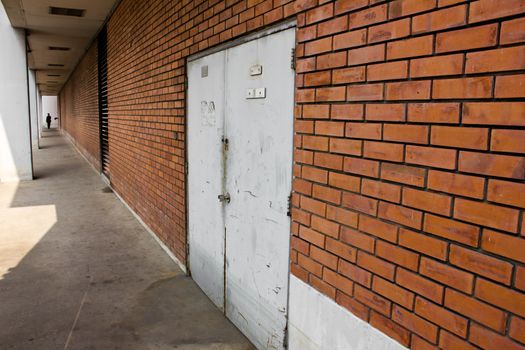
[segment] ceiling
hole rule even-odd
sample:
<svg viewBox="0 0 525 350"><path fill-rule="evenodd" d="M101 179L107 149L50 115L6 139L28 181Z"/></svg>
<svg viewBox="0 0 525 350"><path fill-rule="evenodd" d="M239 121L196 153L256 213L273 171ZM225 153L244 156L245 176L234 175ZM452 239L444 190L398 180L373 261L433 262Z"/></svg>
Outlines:
<svg viewBox="0 0 525 350"><path fill-rule="evenodd" d="M38 87L43 95L57 95L65 82L110 13L118 0L1 0L13 27L27 29L29 69L35 69ZM84 10L74 16L67 9ZM51 11L52 7L59 8ZM50 13L55 12L59 14Z"/></svg>

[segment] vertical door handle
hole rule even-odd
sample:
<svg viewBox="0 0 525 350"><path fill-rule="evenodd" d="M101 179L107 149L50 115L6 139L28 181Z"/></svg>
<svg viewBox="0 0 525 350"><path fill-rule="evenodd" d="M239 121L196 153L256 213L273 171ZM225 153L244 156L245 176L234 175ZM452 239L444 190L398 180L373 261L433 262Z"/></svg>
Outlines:
<svg viewBox="0 0 525 350"><path fill-rule="evenodd" d="M223 202L230 203L231 199L230 195L227 191L226 193L218 195L218 197L219 201L223 203Z"/></svg>

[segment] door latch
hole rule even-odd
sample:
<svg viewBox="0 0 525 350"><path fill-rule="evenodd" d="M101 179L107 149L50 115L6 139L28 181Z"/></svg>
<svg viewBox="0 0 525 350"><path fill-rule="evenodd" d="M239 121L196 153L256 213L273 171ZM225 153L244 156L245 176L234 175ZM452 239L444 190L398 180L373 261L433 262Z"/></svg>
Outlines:
<svg viewBox="0 0 525 350"><path fill-rule="evenodd" d="M225 203L230 203L231 199L230 195L227 191L225 194L222 194L218 195L218 200L222 203L227 202Z"/></svg>

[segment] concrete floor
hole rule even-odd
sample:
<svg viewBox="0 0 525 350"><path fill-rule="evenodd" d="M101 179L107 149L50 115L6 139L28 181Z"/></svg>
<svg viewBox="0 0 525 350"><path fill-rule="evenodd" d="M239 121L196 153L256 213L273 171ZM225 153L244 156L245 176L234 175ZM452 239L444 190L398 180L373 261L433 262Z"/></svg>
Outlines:
<svg viewBox="0 0 525 350"><path fill-rule="evenodd" d="M207 298L193 281L184 274L118 199L106 187L100 177L58 132L45 130L41 144L43 148L34 152L36 180L17 184L0 184L0 349L253 349L248 341Z"/></svg>

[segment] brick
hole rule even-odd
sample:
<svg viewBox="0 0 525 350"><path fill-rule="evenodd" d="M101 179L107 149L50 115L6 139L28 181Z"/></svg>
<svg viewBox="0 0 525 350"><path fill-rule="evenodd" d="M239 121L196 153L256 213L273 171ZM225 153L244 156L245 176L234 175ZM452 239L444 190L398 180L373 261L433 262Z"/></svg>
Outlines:
<svg viewBox="0 0 525 350"><path fill-rule="evenodd" d="M385 59L385 44L379 44L377 45L373 45L360 48L350 49L348 52L348 65L357 65L382 61L386 60Z"/></svg>
<svg viewBox="0 0 525 350"><path fill-rule="evenodd" d="M316 91L316 96L315 100L324 102L325 101L344 101L346 98L346 91L344 87L325 87L323 88L317 88Z"/></svg>
<svg viewBox="0 0 525 350"><path fill-rule="evenodd" d="M408 105L408 121L419 123L459 123L459 103L412 103Z"/></svg>
<svg viewBox="0 0 525 350"><path fill-rule="evenodd" d="M422 218L422 213L418 211L397 205L392 204L384 202L380 202L379 206L378 215L381 218L401 224L412 228L419 229L421 228Z"/></svg>
<svg viewBox="0 0 525 350"><path fill-rule="evenodd" d="M525 256L523 253L525 250L525 241L523 238L515 237L509 235L496 232L496 231L485 229L483 233L481 246L483 250L521 262L525 264Z"/></svg>
<svg viewBox="0 0 525 350"><path fill-rule="evenodd" d="M329 71L323 71L321 72L317 72L309 73L304 75L304 86L307 87L316 86L327 85L331 83L331 72ZM303 106L307 108L308 105Z"/></svg>
<svg viewBox="0 0 525 350"><path fill-rule="evenodd" d="M315 39L317 36L317 25L311 25L307 27L298 28L296 35L297 40L298 44L306 41Z"/></svg>
<svg viewBox="0 0 525 350"><path fill-rule="evenodd" d="M373 26L368 29L368 43L373 43L406 37L410 34L410 19L403 19L401 20L388 22L384 24Z"/></svg>
<svg viewBox="0 0 525 350"><path fill-rule="evenodd" d="M382 125L379 123L346 123L346 128L345 133L346 137L362 139L366 139L379 140L381 139L382 129Z"/></svg>
<svg viewBox="0 0 525 350"><path fill-rule="evenodd" d="M398 269L396 276L396 283L404 287L437 303L442 303L443 296L444 292L444 287L423 277L417 273L413 273L403 269Z"/></svg>
<svg viewBox="0 0 525 350"><path fill-rule="evenodd" d="M433 324L410 312L394 304L392 314L392 319L396 322L408 329L412 331L431 342L435 343L437 339L438 328Z"/></svg>
<svg viewBox="0 0 525 350"><path fill-rule="evenodd" d="M498 282L508 285L510 285L512 270L512 265L508 263L477 252L460 247L456 245L451 245L449 256L449 260L451 264Z"/></svg>
<svg viewBox="0 0 525 350"><path fill-rule="evenodd" d="M409 163L440 168L449 169L456 169L456 156L457 152L456 150L431 147L426 147L406 145L406 162Z"/></svg>
<svg viewBox="0 0 525 350"><path fill-rule="evenodd" d="M303 196L301 196L301 208L305 210L321 216L324 216L326 209L326 204L316 200Z"/></svg>
<svg viewBox="0 0 525 350"><path fill-rule="evenodd" d="M354 285L352 281L333 271L329 269L323 269L323 280L327 283L340 290L347 294L352 295L353 293L353 285Z"/></svg>
<svg viewBox="0 0 525 350"><path fill-rule="evenodd" d="M476 247L478 245L480 232L478 227L471 225L433 215L427 214L425 216L423 229L424 231L447 239L465 244Z"/></svg>
<svg viewBox="0 0 525 350"><path fill-rule="evenodd" d="M326 215L327 219L335 221L338 223L352 227L357 227L358 214L354 212L349 211L339 207L336 207L329 205L327 207L327 213Z"/></svg>
<svg viewBox="0 0 525 350"><path fill-rule="evenodd" d="M366 101L383 100L383 84L379 83L376 84L351 85L347 87L347 95L349 101Z"/></svg>
<svg viewBox="0 0 525 350"><path fill-rule="evenodd" d="M371 177L377 178L379 175L379 162L360 158L350 157L345 157L344 162L344 171L347 172L361 175Z"/></svg>
<svg viewBox="0 0 525 350"><path fill-rule="evenodd" d="M473 323L470 329L469 341L485 349L495 349L518 350L523 350L523 346L518 344L514 342L508 338L497 334L487 329Z"/></svg>
<svg viewBox="0 0 525 350"><path fill-rule="evenodd" d="M317 56L316 59L316 68L319 70L335 68L346 66L347 56L346 52L337 52L335 53L329 53Z"/></svg>
<svg viewBox="0 0 525 350"><path fill-rule="evenodd" d="M349 19L349 28L352 29L370 25L384 21L386 21L387 17L387 4L376 6L370 8L364 9L360 11L356 12L350 14Z"/></svg>
<svg viewBox="0 0 525 350"><path fill-rule="evenodd" d="M525 314L525 294L482 279L478 278L476 284L476 292L475 294L477 298L504 309L523 317Z"/></svg>
<svg viewBox="0 0 525 350"><path fill-rule="evenodd" d="M357 250L345 244L330 238L328 238L326 242L326 250L334 254L339 257L351 262L355 262L357 255ZM336 269L336 267L333 268Z"/></svg>
<svg viewBox="0 0 525 350"><path fill-rule="evenodd" d="M302 177L305 179L317 182L323 183L327 183L328 173L326 170L324 170L307 166L303 166L302 169Z"/></svg>
<svg viewBox="0 0 525 350"><path fill-rule="evenodd" d="M515 280L514 284L515 288L525 291L525 267L520 266L516 266Z"/></svg>
<svg viewBox="0 0 525 350"><path fill-rule="evenodd" d="M524 344L525 344L525 320L522 319L514 316L511 320L509 332L509 336L514 339Z"/></svg>
<svg viewBox="0 0 525 350"><path fill-rule="evenodd" d="M328 151L328 143L329 139L327 137L323 137L311 136L307 135L303 136L303 148L313 150Z"/></svg>
<svg viewBox="0 0 525 350"><path fill-rule="evenodd" d="M500 44L509 44L523 42L525 41L525 18L521 17L516 19L503 22L501 26L500 37Z"/></svg>
<svg viewBox="0 0 525 350"><path fill-rule="evenodd" d="M369 272L351 263L347 262L341 259L339 262L338 272L349 278L351 280L368 288L370 288L371 284L372 274Z"/></svg>
<svg viewBox="0 0 525 350"><path fill-rule="evenodd" d="M517 102L480 102L476 103L464 103L463 108L463 124L470 124L497 125L506 126L525 126L525 103Z"/></svg>
<svg viewBox="0 0 525 350"><path fill-rule="evenodd" d="M302 114L303 118L328 119L327 118L329 117L330 105L326 104L309 104L303 106L303 112Z"/></svg>
<svg viewBox="0 0 525 350"><path fill-rule="evenodd" d="M366 104L366 119L374 121L390 121L394 122L399 121L405 121L405 104L391 104L393 103L385 104L381 103L379 104Z"/></svg>
<svg viewBox="0 0 525 350"><path fill-rule="evenodd" d="M510 156L495 154L477 153L473 152L461 151L459 157L459 163L458 170L465 172L479 174L517 179L525 179L525 158L521 157Z"/></svg>
<svg viewBox="0 0 525 350"><path fill-rule="evenodd" d="M458 51L495 46L497 42L497 24L491 24L487 25L439 33L436 36L436 52L439 53Z"/></svg>
<svg viewBox="0 0 525 350"><path fill-rule="evenodd" d="M378 159L396 162L402 162L404 157L404 146L401 144L388 143L384 142L364 141L364 151L363 153L366 158Z"/></svg>
<svg viewBox="0 0 525 350"><path fill-rule="evenodd" d="M341 240L353 246L364 250L370 252L374 251L375 244L375 240L374 238L355 230L344 227L342 227L341 232Z"/></svg>
<svg viewBox="0 0 525 350"><path fill-rule="evenodd" d="M322 153L316 152L314 158L314 163L316 166L337 170L342 170L343 158L342 156L326 153Z"/></svg>
<svg viewBox="0 0 525 350"><path fill-rule="evenodd" d="M321 293L332 299L335 299L336 295L336 289L321 279L313 275L309 275L309 283L310 285Z"/></svg>
<svg viewBox="0 0 525 350"><path fill-rule="evenodd" d="M338 69L333 71L333 84L342 84L358 82L365 82L365 67L352 67L350 68L346 68Z"/></svg>
<svg viewBox="0 0 525 350"><path fill-rule="evenodd" d="M484 150L488 149L488 135L489 129L485 128L473 128L441 126L432 126L431 132L430 143L434 145L459 148L475 149Z"/></svg>
<svg viewBox="0 0 525 350"><path fill-rule="evenodd" d="M316 66L316 60L315 56L310 58L302 59L297 59L296 64L296 72L298 73L302 73L312 71L314 71Z"/></svg>
<svg viewBox="0 0 525 350"><path fill-rule="evenodd" d="M334 238L338 238L339 228L340 224L330 221L318 216L312 215L311 218L311 228L328 236L330 236Z"/></svg>
<svg viewBox="0 0 525 350"><path fill-rule="evenodd" d="M296 102L314 102L315 98L315 89L303 89L299 90L296 90Z"/></svg>
<svg viewBox="0 0 525 350"><path fill-rule="evenodd" d="M516 75L512 75L500 76L496 77L495 92L495 98L520 98L525 97L525 74L518 74Z"/></svg>
<svg viewBox="0 0 525 350"><path fill-rule="evenodd" d="M295 121L295 131L298 133L313 133L314 127L314 125L312 121L298 120L297 118Z"/></svg>
<svg viewBox="0 0 525 350"><path fill-rule="evenodd" d="M362 30L350 31L336 35L333 40L334 40L333 45L335 50L351 48L359 46L366 44L366 30L364 29Z"/></svg>
<svg viewBox="0 0 525 350"><path fill-rule="evenodd" d="M367 81L379 81L390 80L403 79L407 77L408 73L408 61L397 61L395 62L382 63L373 65L369 65L367 69Z"/></svg>
<svg viewBox="0 0 525 350"><path fill-rule="evenodd" d="M312 244L316 245L320 247L324 247L325 241L325 236L320 233L310 229L303 226L300 227L300 232L299 234L300 238Z"/></svg>
<svg viewBox="0 0 525 350"><path fill-rule="evenodd" d="M469 23L474 23L491 19L504 17L525 12L525 5L523 1L517 0L506 0L503 7L501 1L493 0L482 0L475 3L470 7L469 18Z"/></svg>
<svg viewBox="0 0 525 350"><path fill-rule="evenodd" d="M409 331L394 322L390 319L383 316L376 312L372 312L370 318L370 324L375 328L386 334L390 337L394 339L398 342L406 347L410 346L409 345L410 339L410 335Z"/></svg>
<svg viewBox="0 0 525 350"><path fill-rule="evenodd" d="M419 37L396 41L390 42L387 45L387 59L389 60L403 58L415 57L420 56L429 55L433 53L433 47L434 39L432 35L427 36Z"/></svg>
<svg viewBox="0 0 525 350"><path fill-rule="evenodd" d="M363 213L366 213L370 215L375 215L377 211L377 201L360 195L348 192L344 192L342 199L342 205L347 208Z"/></svg>
<svg viewBox="0 0 525 350"><path fill-rule="evenodd" d="M460 5L420 15L413 18L412 23L412 33L417 34L442 30L452 28L466 24L467 5Z"/></svg>
<svg viewBox="0 0 525 350"><path fill-rule="evenodd" d="M368 196L389 201L399 203L401 194L401 191L399 186L394 185L378 181L367 179L363 179L361 193Z"/></svg>
<svg viewBox="0 0 525 350"><path fill-rule="evenodd" d="M300 223L304 225L309 225L310 223L310 218L311 214L296 208L292 208L292 218L295 222Z"/></svg>
<svg viewBox="0 0 525 350"><path fill-rule="evenodd" d="M397 240L397 228L396 226L374 218L364 215L360 215L359 222L359 230L363 232L367 233L379 238L395 243Z"/></svg>
<svg viewBox="0 0 525 350"><path fill-rule="evenodd" d="M320 37L337 33L345 31L348 29L348 20L347 16L341 16L318 24L318 36Z"/></svg>
<svg viewBox="0 0 525 350"><path fill-rule="evenodd" d="M464 294L455 291L451 289L447 289L445 295L445 306L471 319L476 321L501 333L504 332L506 324L506 314L502 311L489 305Z"/></svg>
<svg viewBox="0 0 525 350"><path fill-rule="evenodd" d="M437 350L438 348L439 347L433 345L427 341L424 340L420 337L415 334L412 334L411 341L411 348L415 350Z"/></svg>
<svg viewBox="0 0 525 350"><path fill-rule="evenodd" d="M388 316L390 313L391 306L391 302L380 296L372 292L367 289L363 288L358 285L355 285L354 292L355 298L360 302L364 304L374 310L378 311L378 312Z"/></svg>
<svg viewBox="0 0 525 350"><path fill-rule="evenodd" d="M331 172L329 174L329 180L328 182L331 186L355 192L359 192L360 186L360 178L358 177L342 174Z"/></svg>
<svg viewBox="0 0 525 350"><path fill-rule="evenodd" d="M317 135L338 136L344 136L344 128L345 126L343 122L329 121L316 121L315 124L315 132Z"/></svg>
<svg viewBox="0 0 525 350"><path fill-rule="evenodd" d="M336 302L343 307L350 311L351 313L367 322L368 320L369 308L360 303L353 298L351 298L344 294L338 291L336 295Z"/></svg>
<svg viewBox="0 0 525 350"><path fill-rule="evenodd" d="M402 248L398 247L398 246L381 241L378 241L376 245L376 255L397 265L402 266L413 271L417 271L419 263L419 255ZM408 308L410 307L404 306Z"/></svg>
<svg viewBox="0 0 525 350"><path fill-rule="evenodd" d="M311 195L312 185L310 182L301 179L295 178L293 181L293 187L295 192L297 192L308 195Z"/></svg>
<svg viewBox="0 0 525 350"><path fill-rule="evenodd" d="M492 77L476 77L474 78L466 78L452 79L434 80L432 88L432 97L435 99L463 99L486 98L492 97Z"/></svg>
<svg viewBox="0 0 525 350"><path fill-rule="evenodd" d="M334 12L334 7L332 3L331 3L306 11L306 24L310 24L318 22L329 18L333 16Z"/></svg>
<svg viewBox="0 0 525 350"><path fill-rule="evenodd" d="M419 252L436 258L442 260L446 260L448 246L447 242L433 238L432 237L402 228L401 228L399 232L399 243L400 245Z"/></svg>
<svg viewBox="0 0 525 350"><path fill-rule="evenodd" d="M383 163L381 169L381 178L387 180L391 181L420 187L424 186L426 170L425 169L389 163Z"/></svg>
<svg viewBox="0 0 525 350"><path fill-rule="evenodd" d="M340 104L342 105L336 104L338 105L332 105L331 112L331 119L338 120L363 120L363 106L358 104Z"/></svg>
<svg viewBox="0 0 525 350"><path fill-rule="evenodd" d="M383 128L383 139L387 141L391 141L407 143L426 144L428 143L428 138L429 130L427 126L414 125L400 124L385 124Z"/></svg>
<svg viewBox="0 0 525 350"><path fill-rule="evenodd" d="M436 0L395 0L390 4L389 13L389 19L410 15L429 10L435 8L436 4Z"/></svg>
<svg viewBox="0 0 525 350"><path fill-rule="evenodd" d="M406 81L408 82L388 83L386 85L386 94L385 98L388 100L424 100L430 98L430 94L431 82L429 81Z"/></svg>
<svg viewBox="0 0 525 350"><path fill-rule="evenodd" d="M462 54L452 54L454 55L436 56L424 58L412 59L410 62L410 77L416 78L437 76L454 75L462 74L464 55Z"/></svg>
<svg viewBox="0 0 525 350"><path fill-rule="evenodd" d="M525 208L525 184L491 179L489 181L487 193L487 200L494 202L500 203L522 208Z"/></svg>
<svg viewBox="0 0 525 350"><path fill-rule="evenodd" d="M308 278L309 274L308 271L305 270L299 266L295 264L291 264L291 265L290 269L292 274L302 280L306 283L308 283Z"/></svg>
<svg viewBox="0 0 525 350"><path fill-rule="evenodd" d="M449 266L424 257L422 257L420 264L420 274L442 283L448 286L470 294L473 290L473 286L474 276L471 274Z"/></svg>
<svg viewBox="0 0 525 350"><path fill-rule="evenodd" d="M309 247L310 247L309 243L297 237L293 236L291 238L291 247L304 255L309 255Z"/></svg>
<svg viewBox="0 0 525 350"><path fill-rule="evenodd" d="M383 277L390 280L394 279L395 266L389 263L370 254L360 251L358 251L357 264L361 267L375 274Z"/></svg>
<svg viewBox="0 0 525 350"><path fill-rule="evenodd" d="M373 291L394 302L410 310L413 308L414 294L384 279L374 276L373 280L372 289Z"/></svg>
<svg viewBox="0 0 525 350"><path fill-rule="evenodd" d="M428 177L428 188L434 190L478 199L482 199L484 195L485 182L484 178L459 174L439 171L434 170L430 170Z"/></svg>
<svg viewBox="0 0 525 350"><path fill-rule="evenodd" d="M335 13L338 14L344 13L364 7L368 5L368 0L337 0L335 4Z"/></svg>
<svg viewBox="0 0 525 350"><path fill-rule="evenodd" d="M403 197L402 204L406 206L446 216L450 216L451 208L451 198L448 196L437 194L432 192L416 190L411 188L405 187L403 190Z"/></svg>
<svg viewBox="0 0 525 350"><path fill-rule="evenodd" d="M299 266L300 266L307 271L319 277L321 277L322 273L322 265L307 257L301 254L298 254L298 262Z"/></svg>
<svg viewBox="0 0 525 350"><path fill-rule="evenodd" d="M516 47L503 48L478 52L467 53L466 58L466 66L465 71L467 74L491 72L506 71L525 69L525 46L514 46Z"/></svg>
<svg viewBox="0 0 525 350"><path fill-rule="evenodd" d="M455 334L465 338L467 334L467 319L457 315L441 307L422 298L418 297L417 296L415 304L415 310L417 314L428 320L429 320L443 328L446 329Z"/></svg>
<svg viewBox="0 0 525 350"><path fill-rule="evenodd" d="M337 260L338 262L337 256L334 255L329 253L324 250L320 249L315 246L311 246L310 251L310 257L314 260L332 269L336 269L337 267Z"/></svg>
<svg viewBox="0 0 525 350"><path fill-rule="evenodd" d="M479 349L466 341L459 338L447 332L442 330L440 333L440 337L439 342L440 348L450 350L474 350Z"/></svg>
<svg viewBox="0 0 525 350"><path fill-rule="evenodd" d="M519 213L519 211L499 206L462 199L457 198L455 202L454 214L454 218L481 225L511 232L517 232L517 228Z"/></svg>
<svg viewBox="0 0 525 350"><path fill-rule="evenodd" d="M355 155L359 156L362 152L362 143L361 141L345 139L330 138L330 152L335 153L339 153L351 155Z"/></svg>

